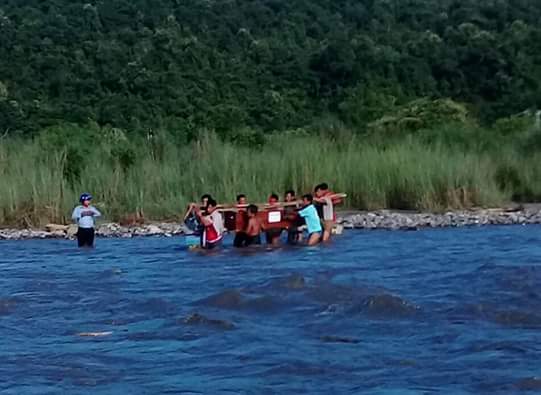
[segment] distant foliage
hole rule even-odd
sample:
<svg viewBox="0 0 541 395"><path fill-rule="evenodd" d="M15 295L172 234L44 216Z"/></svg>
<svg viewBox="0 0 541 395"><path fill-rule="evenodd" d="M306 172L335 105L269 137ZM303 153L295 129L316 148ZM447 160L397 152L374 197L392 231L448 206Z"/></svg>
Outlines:
<svg viewBox="0 0 541 395"><path fill-rule="evenodd" d="M85 125L90 122L144 135L150 128L169 130L174 141L187 143L197 137L200 129L214 130L223 139L259 144L261 133L309 127L319 119L335 118L361 133L369 123L374 127L393 125L413 130L434 123L414 110L409 115L402 106L421 100L431 104L444 103L446 98L465 104L482 124L541 106L541 2L537 0L500 0L496 1L430 0L295 0L213 1L141 0L3 0L0 5L0 131L11 130L10 134L34 135L43 129L61 122ZM130 164L129 153L118 154L125 166ZM387 113L401 118L396 120L382 119ZM430 110L439 118L442 107ZM238 130L255 131L238 135Z"/></svg>
<svg viewBox="0 0 541 395"><path fill-rule="evenodd" d="M367 125L369 132L374 133L409 132L426 129L453 123L458 124L468 124L470 121L466 107L449 99L427 100L429 99L419 99L408 103L396 109L394 113L386 115L379 119Z"/></svg>

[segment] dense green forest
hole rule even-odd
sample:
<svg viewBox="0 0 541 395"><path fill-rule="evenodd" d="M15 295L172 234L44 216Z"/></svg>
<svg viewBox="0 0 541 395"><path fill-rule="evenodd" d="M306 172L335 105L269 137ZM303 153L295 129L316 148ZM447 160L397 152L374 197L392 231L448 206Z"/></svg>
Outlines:
<svg viewBox="0 0 541 395"><path fill-rule="evenodd" d="M2 0L0 8L0 224L32 225L51 220L63 222L81 191L90 191L111 220L136 211L150 218L178 218L185 203L208 191L222 201L231 201L242 191L255 200L292 187L302 193L323 180L349 195L347 205L360 209L399 208L428 210L503 205L511 201L541 201L541 187L541 123L541 0L162 0Z"/></svg>
<svg viewBox="0 0 541 395"><path fill-rule="evenodd" d="M485 123L532 108L541 108L541 2L534 0L252 0L83 0L3 0L0 6L0 124L5 132L31 134L60 122L84 123L94 122L135 132L159 128L175 131L175 136L189 140L202 127L228 137L241 126L264 132L311 126L318 123L339 121L358 130L399 106L417 98L449 98L467 104L469 112Z"/></svg>

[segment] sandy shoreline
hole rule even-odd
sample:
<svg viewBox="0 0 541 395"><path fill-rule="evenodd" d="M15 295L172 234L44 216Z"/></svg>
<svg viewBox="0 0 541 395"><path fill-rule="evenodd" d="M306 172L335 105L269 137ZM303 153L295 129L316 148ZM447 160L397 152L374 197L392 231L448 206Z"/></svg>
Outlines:
<svg viewBox="0 0 541 395"><path fill-rule="evenodd" d="M457 211L449 211L444 213L408 212L385 210L367 212L359 211L346 211L338 213L337 222L347 229L415 230L425 228L460 227L468 226L541 224L541 205L529 205L504 209L484 209ZM173 223L153 222L148 224L132 226L122 226L117 223L100 223L97 228L97 237L131 238L136 237L155 236L170 237L183 235L189 232L184 225ZM51 238L73 238L76 226L51 226L47 229L20 229L0 228L0 240L44 239Z"/></svg>

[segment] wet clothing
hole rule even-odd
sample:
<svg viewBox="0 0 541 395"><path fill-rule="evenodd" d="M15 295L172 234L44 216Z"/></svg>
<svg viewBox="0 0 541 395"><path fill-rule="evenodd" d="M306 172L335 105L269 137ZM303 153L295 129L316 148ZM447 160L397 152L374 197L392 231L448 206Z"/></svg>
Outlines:
<svg viewBox="0 0 541 395"><path fill-rule="evenodd" d="M238 232L234 240L234 246L240 248L252 245L257 245L261 244L261 239L260 234L254 235L249 235L244 232Z"/></svg>
<svg viewBox="0 0 541 395"><path fill-rule="evenodd" d="M270 229L265 232L266 240L267 244L271 244L273 239L274 239L281 236L282 230L281 228L272 228L274 229Z"/></svg>
<svg viewBox="0 0 541 395"><path fill-rule="evenodd" d="M221 246L222 242L222 240L220 239L217 241L212 243L208 242L203 247L204 249L209 250L213 249L217 247Z"/></svg>
<svg viewBox="0 0 541 395"><path fill-rule="evenodd" d="M258 235L252 236L251 236L246 235L245 246L256 245L260 245L261 243L261 239L259 233Z"/></svg>
<svg viewBox="0 0 541 395"><path fill-rule="evenodd" d="M94 228L83 228L79 227L76 235L78 243L78 247L93 247L94 245L95 232Z"/></svg>
<svg viewBox="0 0 541 395"><path fill-rule="evenodd" d="M247 237L245 231L248 225L248 215L246 211L239 209L236 214L235 219L235 232L236 232L233 244L236 247L241 247L245 244Z"/></svg>
<svg viewBox="0 0 541 395"><path fill-rule="evenodd" d="M248 236L247 235L244 231L237 231L235 235L234 241L233 243L234 247L243 247L246 241Z"/></svg>
<svg viewBox="0 0 541 395"><path fill-rule="evenodd" d="M310 234L322 231L321 223L316 209L312 203L299 211L299 215L305 220L307 227L308 233Z"/></svg>

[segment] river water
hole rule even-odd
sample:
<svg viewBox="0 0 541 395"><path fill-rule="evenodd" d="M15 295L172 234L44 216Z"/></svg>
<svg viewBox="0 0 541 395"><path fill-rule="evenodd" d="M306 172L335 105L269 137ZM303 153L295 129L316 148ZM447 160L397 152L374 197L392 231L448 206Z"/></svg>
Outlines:
<svg viewBox="0 0 541 395"><path fill-rule="evenodd" d="M228 239L224 251L209 254L187 251L181 238L99 239L95 250L78 250L70 240L0 241L0 394L156 394L160 393L181 394L491 394L532 393L541 391L541 226L513 226L477 228L428 230L413 232L349 231L326 246L236 252Z"/></svg>

